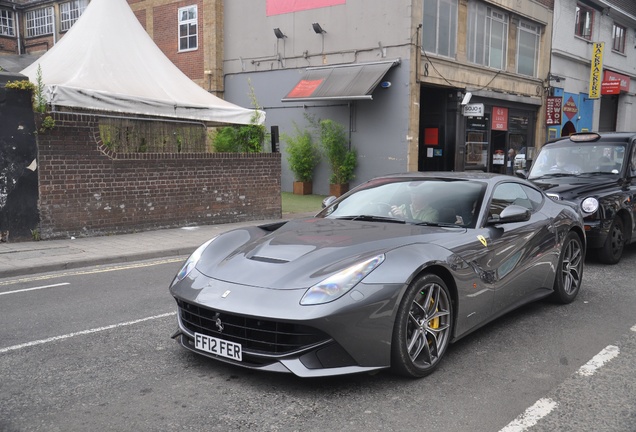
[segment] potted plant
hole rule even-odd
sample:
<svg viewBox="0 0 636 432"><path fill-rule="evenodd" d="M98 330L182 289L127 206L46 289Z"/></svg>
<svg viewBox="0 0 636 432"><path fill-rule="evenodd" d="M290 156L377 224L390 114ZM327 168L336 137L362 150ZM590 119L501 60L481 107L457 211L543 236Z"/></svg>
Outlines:
<svg viewBox="0 0 636 432"><path fill-rule="evenodd" d="M287 134L282 134L282 138L287 144L285 151L287 152L287 159L290 169L294 175L293 194L307 195L312 193L313 177L315 168L320 160L320 155L317 148L314 144L311 134L307 131L300 131L296 124L294 125L296 133L293 137Z"/></svg>
<svg viewBox="0 0 636 432"><path fill-rule="evenodd" d="M339 196L347 192L349 188L349 181L355 177L354 172L357 165L357 153L355 149L349 147L347 138L344 126L332 120L321 120L319 124L320 128L320 137L323 148L331 169L330 182L330 195Z"/></svg>

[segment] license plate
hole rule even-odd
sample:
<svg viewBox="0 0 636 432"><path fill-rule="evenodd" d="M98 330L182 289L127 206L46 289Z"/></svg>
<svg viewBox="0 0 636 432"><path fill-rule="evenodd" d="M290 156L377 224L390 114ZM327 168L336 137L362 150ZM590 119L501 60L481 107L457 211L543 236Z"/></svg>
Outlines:
<svg viewBox="0 0 636 432"><path fill-rule="evenodd" d="M242 348L241 344L235 343L201 334L195 332L195 348L207 352L238 361L242 361Z"/></svg>

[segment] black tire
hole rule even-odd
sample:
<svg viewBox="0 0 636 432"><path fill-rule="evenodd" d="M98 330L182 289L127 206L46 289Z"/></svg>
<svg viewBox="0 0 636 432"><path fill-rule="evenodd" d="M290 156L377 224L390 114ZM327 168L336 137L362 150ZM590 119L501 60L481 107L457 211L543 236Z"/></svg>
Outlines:
<svg viewBox="0 0 636 432"><path fill-rule="evenodd" d="M625 239L623 222L620 216L616 216L610 228L607 239L602 247L597 250L597 257L600 262L606 264L615 264L619 262L622 256L625 243Z"/></svg>
<svg viewBox="0 0 636 432"><path fill-rule="evenodd" d="M559 259L557 270L553 287L554 291L551 297L553 301L563 304L571 303L577 296L581 286L584 266L584 253L583 244L579 236L574 232L570 232L564 240Z"/></svg>
<svg viewBox="0 0 636 432"><path fill-rule="evenodd" d="M430 374L437 368L449 345L453 327L453 313L450 292L442 279L432 274L426 274L414 281L408 288L401 302L398 310L392 338L392 371L398 374L413 378L419 378Z"/></svg>

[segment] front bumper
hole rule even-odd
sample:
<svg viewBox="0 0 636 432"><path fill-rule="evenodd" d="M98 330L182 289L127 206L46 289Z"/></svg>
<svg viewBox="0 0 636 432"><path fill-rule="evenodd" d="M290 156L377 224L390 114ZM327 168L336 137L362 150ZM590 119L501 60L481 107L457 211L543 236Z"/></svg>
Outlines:
<svg viewBox="0 0 636 432"><path fill-rule="evenodd" d="M208 278L194 270L193 274L170 289L178 304L179 341L184 348L217 360L247 368L279 372L290 372L301 377L315 377L367 372L390 367L391 343L396 306L402 284L376 285L360 284L351 291L335 301L323 305L301 306L299 302L306 290L274 290L233 284ZM242 362L196 349L193 341L195 332L241 344L243 348ZM217 317L224 324L224 330L218 333L216 323Z"/></svg>

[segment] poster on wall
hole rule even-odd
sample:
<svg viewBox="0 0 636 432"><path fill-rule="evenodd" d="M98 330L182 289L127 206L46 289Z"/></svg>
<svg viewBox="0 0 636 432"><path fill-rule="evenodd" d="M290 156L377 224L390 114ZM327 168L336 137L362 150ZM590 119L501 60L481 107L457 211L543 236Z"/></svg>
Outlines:
<svg viewBox="0 0 636 432"><path fill-rule="evenodd" d="M266 0L266 15L268 16L288 13L319 8L338 5L346 4L346 0Z"/></svg>

